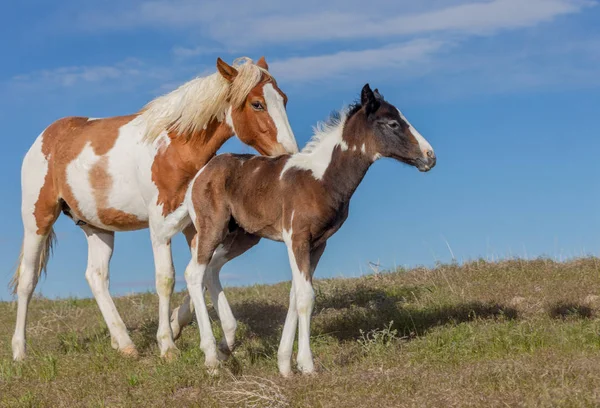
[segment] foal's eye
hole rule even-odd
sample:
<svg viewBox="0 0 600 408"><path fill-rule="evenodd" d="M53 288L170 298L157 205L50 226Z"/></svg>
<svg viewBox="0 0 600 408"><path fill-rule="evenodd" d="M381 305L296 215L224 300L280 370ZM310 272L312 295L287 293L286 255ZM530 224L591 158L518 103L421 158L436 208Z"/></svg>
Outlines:
<svg viewBox="0 0 600 408"><path fill-rule="evenodd" d="M388 126L393 129L397 129L399 127L399 123L396 121L391 121L387 123Z"/></svg>
<svg viewBox="0 0 600 408"><path fill-rule="evenodd" d="M252 102L251 105L253 108L254 109L258 111L263 111L264 109L264 105L263 107L262 103L257 101L258 102Z"/></svg>

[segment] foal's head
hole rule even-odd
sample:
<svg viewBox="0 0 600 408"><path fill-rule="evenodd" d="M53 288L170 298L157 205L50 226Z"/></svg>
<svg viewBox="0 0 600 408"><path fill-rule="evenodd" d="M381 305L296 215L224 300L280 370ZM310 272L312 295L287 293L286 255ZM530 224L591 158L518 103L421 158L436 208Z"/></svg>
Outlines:
<svg viewBox="0 0 600 408"><path fill-rule="evenodd" d="M376 157L390 157L416 167L423 172L431 170L436 165L436 157L432 147L412 126L396 107L384 100L377 90L373 92L367 83L362 89L360 109L353 115L358 121L362 120L365 123L356 123L355 126L366 126L368 134L371 140L365 147Z"/></svg>
<svg viewBox="0 0 600 408"><path fill-rule="evenodd" d="M288 120L286 111L287 97L277 85L276 81L268 72L268 66L264 57L260 57L256 64L260 69L261 78L248 92L244 92L244 100L232 101L231 115L228 120L234 131L242 142L253 147L260 153L264 155L277 155L287 153L294 153L299 150ZM244 81L235 67L229 65L219 58L217 62L217 69L221 76L231 83Z"/></svg>

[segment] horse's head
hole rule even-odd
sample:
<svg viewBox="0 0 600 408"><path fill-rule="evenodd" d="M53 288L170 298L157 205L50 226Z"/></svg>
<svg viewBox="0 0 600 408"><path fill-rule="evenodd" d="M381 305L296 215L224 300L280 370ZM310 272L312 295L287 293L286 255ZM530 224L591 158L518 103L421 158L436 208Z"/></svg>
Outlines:
<svg viewBox="0 0 600 408"><path fill-rule="evenodd" d="M361 110L364 110L367 126L371 129L370 133L374 141L369 145L370 152L376 156L390 157L416 167L423 172L431 170L436 165L436 157L432 147L425 139L408 121L396 107L384 100L377 89L373 92L367 83L363 88L361 94Z"/></svg>
<svg viewBox="0 0 600 408"><path fill-rule="evenodd" d="M261 78L248 92L244 92L245 99L232 105L227 117L228 122L242 142L254 148L263 155L278 155L288 153L294 153L298 151L298 147L289 123L286 111L287 97L277 85L276 81L268 72L268 66L264 57L260 57L256 64L260 71ZM219 58L217 62L217 69L221 76L234 85L240 73L235 67L229 65Z"/></svg>

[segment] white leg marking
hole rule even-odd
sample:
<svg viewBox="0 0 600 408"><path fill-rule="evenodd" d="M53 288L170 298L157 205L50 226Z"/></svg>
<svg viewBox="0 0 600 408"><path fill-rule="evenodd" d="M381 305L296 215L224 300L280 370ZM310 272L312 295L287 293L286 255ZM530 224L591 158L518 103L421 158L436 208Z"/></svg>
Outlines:
<svg viewBox="0 0 600 408"><path fill-rule="evenodd" d="M268 83L263 88L263 94L267 106L267 110L273 121L277 130L277 141L285 148L288 153L298 153L298 147L292 130L288 120L283 98L274 88L272 84Z"/></svg>
<svg viewBox="0 0 600 408"><path fill-rule="evenodd" d="M230 353L233 349L235 342L235 334L237 327L237 323L226 297L219 278L219 274L221 269L228 260L225 256L226 252L221 245L215 251L207 269L205 283L208 289L214 306L221 322L224 334L224 340L221 345L221 350Z"/></svg>
<svg viewBox="0 0 600 408"><path fill-rule="evenodd" d="M298 317L298 352L297 361L299 370L304 373L310 373L314 372L314 367L312 353L310 347L310 321L314 303L314 291L311 283L299 269L290 245L288 252L292 269L295 292L297 313Z"/></svg>
<svg viewBox="0 0 600 408"><path fill-rule="evenodd" d="M211 370L215 369L218 365L218 360L216 344L214 336L212 332L211 324L205 301L203 286L206 269L206 265L202 265L198 264L195 249L193 252L192 259L188 265L185 272L185 277L190 295L194 304L201 339L200 346L205 355L205 365Z"/></svg>
<svg viewBox="0 0 600 408"><path fill-rule="evenodd" d="M298 315L296 305L296 300L294 283L292 280L292 286L291 286L288 310L278 350L278 366L281 374L286 377L292 374L291 365L291 360L294 340L298 322Z"/></svg>
<svg viewBox="0 0 600 408"><path fill-rule="evenodd" d="M36 139L23 160L21 171L22 203L21 202L22 219L24 228L23 251L21 263L19 267L19 279L17 285L17 293L18 299L17 316L14 335L12 341L13 358L17 361L24 360L26 351L26 325L29 303L38 280L37 271L42 250L46 238L36 232L38 228L34 214L35 208L48 171L48 159L43 155L42 147L44 131Z"/></svg>
<svg viewBox="0 0 600 408"><path fill-rule="evenodd" d="M310 321L314 303L314 291L310 280L305 276L311 271L300 271L293 249L292 241L293 231L290 227L289 231L283 231L283 239L288 249L288 254L292 271L292 286L293 294L290 295L290 302L295 301L295 312L292 308L291 302L278 353L278 359L280 371L285 377L289 372L289 367L284 359L291 353L290 336L293 340L293 335L289 335L292 330L291 326L298 324L298 352L297 361L299 370L304 373L310 373L314 372L314 366L310 344ZM290 225L293 224L294 213L292 213ZM310 253L305 255L310 257Z"/></svg>
<svg viewBox="0 0 600 408"><path fill-rule="evenodd" d="M159 298L159 325L157 333L157 339L162 357L169 357L168 354L176 349L173 339L170 323L170 301L174 286L174 281L175 273L173 265L171 250L170 241L165 242L152 236L152 242L155 262L156 282L156 287Z"/></svg>
<svg viewBox="0 0 600 408"><path fill-rule="evenodd" d="M37 283L37 277L36 272L45 238L26 228L24 237L23 248L23 258L19 268L19 278L17 291L18 299L17 316L14 334L12 340L13 359L16 361L21 361L25 358L26 338L25 334L28 310L28 306L33 292Z"/></svg>
<svg viewBox="0 0 600 408"><path fill-rule="evenodd" d="M174 340L178 339L180 336L183 328L191 323L193 319L194 311L194 307L189 294L185 296L181 305L173 310L171 317L171 328Z"/></svg>
<svg viewBox="0 0 600 408"><path fill-rule="evenodd" d="M111 341L117 344L119 349L124 353L133 355L137 354L135 347L128 334L125 325L118 312L109 292L109 263L112 255L114 242L114 234L95 230L84 225L82 229L86 235L88 243L88 263L86 271L86 279L88 282L110 332L111 336Z"/></svg>

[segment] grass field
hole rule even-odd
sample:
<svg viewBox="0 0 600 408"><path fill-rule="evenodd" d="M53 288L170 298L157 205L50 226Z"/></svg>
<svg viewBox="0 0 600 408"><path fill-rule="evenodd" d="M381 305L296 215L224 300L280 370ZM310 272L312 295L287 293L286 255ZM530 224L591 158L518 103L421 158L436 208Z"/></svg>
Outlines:
<svg viewBox="0 0 600 408"><path fill-rule="evenodd" d="M49 300L36 297L32 302L28 334L28 359L19 365L12 362L10 347L16 308L15 303L0 302L0 405L8 407L105 407L194 406L345 407L562 406L567 407L600 406L600 259L588 258L560 264L549 260L489 262L480 261L461 265L442 265L432 269L401 270L353 279L316 280L315 287L317 295L311 343L319 373L313 376L294 375L290 380L279 377L275 355L287 306L289 284L226 289L229 299L239 323L239 344L232 359L225 363L216 377L209 376L204 369L197 326L187 327L177 344L182 353L172 362L161 361L155 339L157 324L157 297L151 293L117 298L116 303L142 356L137 360L125 359L111 349L109 335L95 302L90 299ZM218 321L212 325L220 339ZM177 294L174 305L179 303L183 294Z"/></svg>

